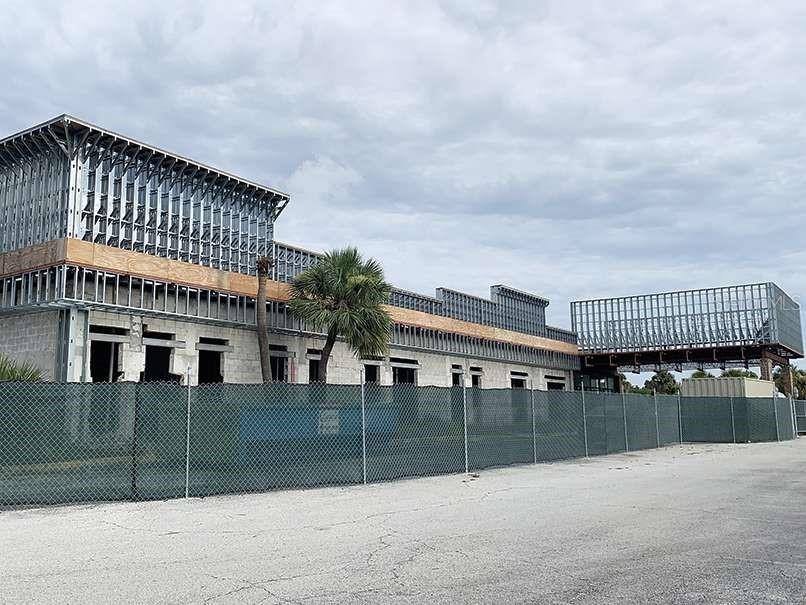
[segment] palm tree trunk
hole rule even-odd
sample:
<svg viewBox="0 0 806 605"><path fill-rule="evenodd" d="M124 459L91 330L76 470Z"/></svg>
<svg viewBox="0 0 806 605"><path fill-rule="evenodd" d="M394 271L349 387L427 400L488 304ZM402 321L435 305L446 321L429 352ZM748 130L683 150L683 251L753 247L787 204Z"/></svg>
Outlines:
<svg viewBox="0 0 806 605"><path fill-rule="evenodd" d="M273 381L270 360L270 351L268 335L268 324L266 307L267 299L268 273L271 267L271 262L269 258L264 256L257 259L258 287L256 299L256 318L258 337L258 342L262 379L265 384Z"/></svg>
<svg viewBox="0 0 806 605"><path fill-rule="evenodd" d="M321 351L320 356L319 372L318 381L322 383L327 383L327 373L328 363L337 335L335 329L331 328L328 333L325 343Z"/></svg>

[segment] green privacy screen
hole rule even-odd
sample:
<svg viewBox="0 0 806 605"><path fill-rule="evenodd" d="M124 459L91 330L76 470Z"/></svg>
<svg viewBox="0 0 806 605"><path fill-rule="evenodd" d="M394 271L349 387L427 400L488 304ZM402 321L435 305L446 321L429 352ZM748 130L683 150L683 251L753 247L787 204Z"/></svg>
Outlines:
<svg viewBox="0 0 806 605"><path fill-rule="evenodd" d="M470 468L475 469L534 461L534 451L532 403L532 392L525 389L471 389L466 391L468 398L468 463ZM462 388L457 388L459 399L462 395ZM462 425L462 416L458 417L460 429Z"/></svg>
<svg viewBox="0 0 806 605"><path fill-rule="evenodd" d="M377 481L409 476L421 476L459 472L464 470L464 411L462 388L419 387L408 385L383 386L370 384L365 387L366 460L368 481ZM360 387L358 387L358 412L360 412ZM359 421L357 436L361 440L361 426ZM358 481L363 480L359 473ZM359 466L361 452L359 447Z"/></svg>
<svg viewBox="0 0 806 605"><path fill-rule="evenodd" d="M806 433L806 401L795 401L795 410L794 410L797 429L796 429L798 433Z"/></svg>
<svg viewBox="0 0 806 605"><path fill-rule="evenodd" d="M508 389L489 389L364 385L285 384L183 386L171 383L114 383L110 384L0 383L0 506L118 500L144 500L358 483L470 471L513 464L541 462L648 449L679 442L739 442L793 439L797 422L804 424L806 409L783 398L701 398Z"/></svg>

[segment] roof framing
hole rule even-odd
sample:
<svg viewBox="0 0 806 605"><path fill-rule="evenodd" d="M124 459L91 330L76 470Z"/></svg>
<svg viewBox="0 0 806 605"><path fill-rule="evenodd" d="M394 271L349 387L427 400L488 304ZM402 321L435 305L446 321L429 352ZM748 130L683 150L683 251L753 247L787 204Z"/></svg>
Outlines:
<svg viewBox="0 0 806 605"><path fill-rule="evenodd" d="M85 157L98 153L100 160L122 165L126 171L132 167L138 174L144 171L149 178L157 177L160 184L165 182L205 193L212 190L225 189L251 199L260 206L265 206L275 220L290 201L290 195L187 158L172 153L100 127L69 115L64 114L0 140L0 162L12 167L29 164L35 156L43 154L62 154L72 161L78 156Z"/></svg>

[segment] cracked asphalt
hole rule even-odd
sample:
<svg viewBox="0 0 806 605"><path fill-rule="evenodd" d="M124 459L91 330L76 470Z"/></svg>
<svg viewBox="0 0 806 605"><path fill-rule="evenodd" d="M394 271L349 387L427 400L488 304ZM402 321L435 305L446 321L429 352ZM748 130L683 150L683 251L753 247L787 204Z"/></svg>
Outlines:
<svg viewBox="0 0 806 605"><path fill-rule="evenodd" d="M806 438L792 442L746 445L688 445L581 460L482 471L478 476L453 475L362 486L158 502L100 504L0 512L0 602L5 603L447 603L466 602L481 603L805 603L806 598Z"/></svg>

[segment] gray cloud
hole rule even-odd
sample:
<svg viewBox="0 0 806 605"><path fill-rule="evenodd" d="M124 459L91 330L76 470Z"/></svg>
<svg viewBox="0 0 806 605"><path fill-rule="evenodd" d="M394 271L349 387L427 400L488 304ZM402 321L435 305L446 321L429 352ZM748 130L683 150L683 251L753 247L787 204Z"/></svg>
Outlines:
<svg viewBox="0 0 806 605"><path fill-rule="evenodd" d="M773 279L797 297L806 291L800 235L806 223L800 211L806 186L806 91L799 79L806 60L806 12L801 3L673 2L630 3L506 2L215 2L61 3L8 1L0 15L0 63L4 84L0 92L0 131L10 133L65 111L292 193L293 199L277 226L277 239L317 249L353 243L382 260L391 279L400 286L429 293L439 284L484 295L489 284L503 282L551 297L554 323L568 326L568 299Z"/></svg>

